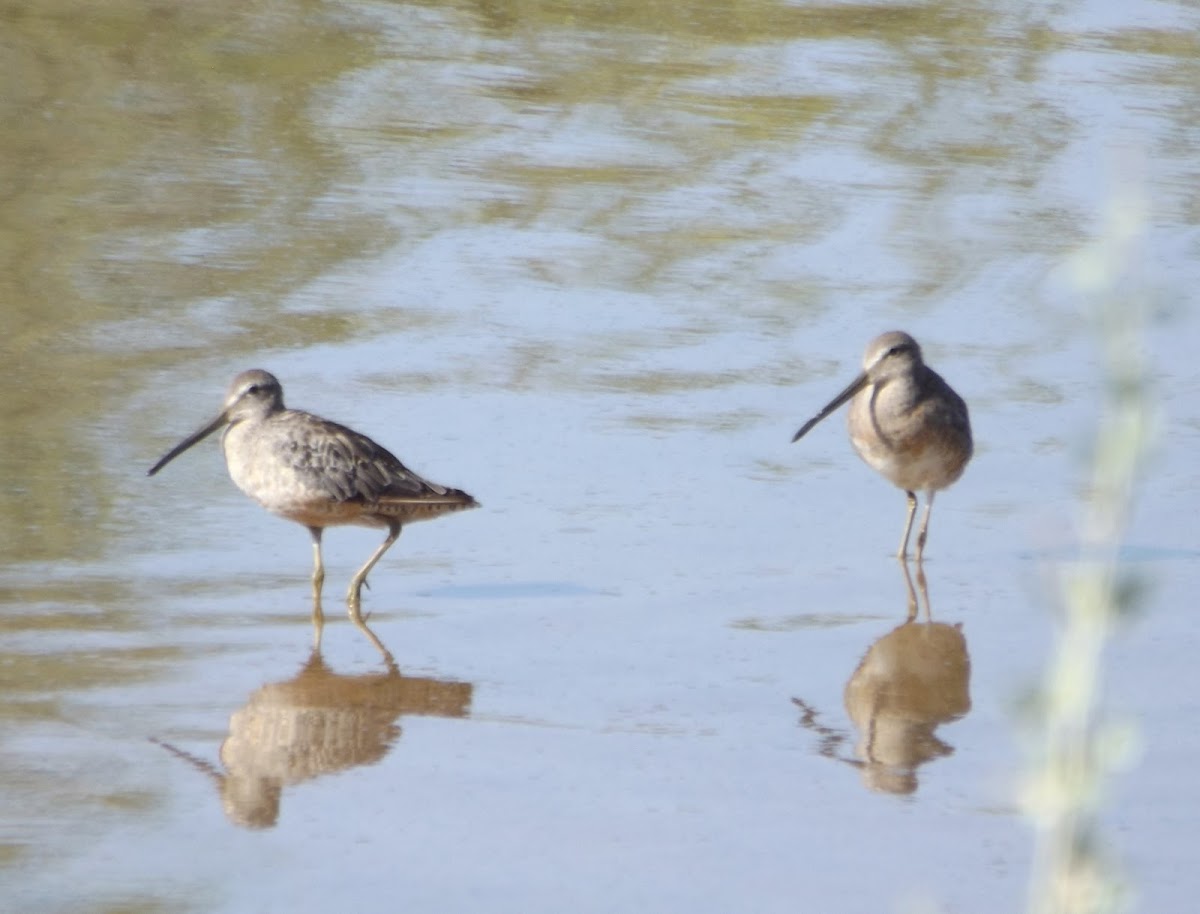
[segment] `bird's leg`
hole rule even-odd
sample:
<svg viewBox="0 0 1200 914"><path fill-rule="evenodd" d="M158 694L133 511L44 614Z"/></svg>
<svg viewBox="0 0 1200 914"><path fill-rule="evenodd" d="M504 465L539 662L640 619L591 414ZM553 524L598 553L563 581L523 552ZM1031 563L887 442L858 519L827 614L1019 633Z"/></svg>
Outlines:
<svg viewBox="0 0 1200 914"><path fill-rule="evenodd" d="M918 536L915 559L919 566L920 562L921 564L923 552L927 537L927 532L934 499L934 491L930 490L927 494L926 506L921 527ZM910 525L911 523L911 512L910 514Z"/></svg>
<svg viewBox="0 0 1200 914"><path fill-rule="evenodd" d="M896 557L903 560L907 558L907 547L917 506L917 498L914 492L906 490L908 509L906 523L898 552ZM918 549L918 560L920 555L920 546Z"/></svg>
<svg viewBox="0 0 1200 914"><path fill-rule="evenodd" d="M360 610L361 590L368 574L379 560L397 539L403 526L397 520L388 520L389 532L385 540L376 550L360 570L352 578L347 596L350 617L357 624L362 621Z"/></svg>
<svg viewBox="0 0 1200 914"><path fill-rule="evenodd" d="M315 652L320 650L324 621L321 597L324 578L324 571L321 551L322 527L307 527L312 537L314 557L314 567L312 577L312 595L313 599L312 618L314 637L313 644Z"/></svg>
<svg viewBox="0 0 1200 914"><path fill-rule="evenodd" d="M312 583L314 602L319 602L325 575L323 564L321 546L323 528L311 525L308 529L312 538L314 561L314 566L312 576Z"/></svg>

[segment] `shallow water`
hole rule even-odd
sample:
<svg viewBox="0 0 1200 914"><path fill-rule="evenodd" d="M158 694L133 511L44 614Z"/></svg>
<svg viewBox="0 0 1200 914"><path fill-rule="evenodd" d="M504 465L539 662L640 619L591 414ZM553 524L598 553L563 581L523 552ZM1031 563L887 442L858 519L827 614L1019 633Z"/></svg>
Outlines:
<svg viewBox="0 0 1200 914"><path fill-rule="evenodd" d="M0 59L7 75L0 136L0 307L2 311L0 701L0 909L43 912L195 910L704 911L1018 910L1023 903L1033 836L1013 797L1024 756L1015 708L1053 644L1053 562L1069 554L1101 384L1086 302L1064 264L1100 232L1111 201L1140 187L1149 214L1119 289L1156 302L1149 338L1164 412L1160 445L1123 553L1149 585L1143 610L1108 654L1109 706L1138 724L1145 750L1111 797L1104 825L1145 910L1183 910L1197 888L1190 861L1197 730L1189 683L1197 639L1184 608L1199 582L1186 507L1197 492L1193 290L1197 285L1197 12L1183 4L791 6L753 2L728 5L113 4L86 16L72 3L0 8ZM273 370L292 404L362 429L430 478L471 491L483 509L409 528L373 574L364 607L395 668L344 618L343 586L380 539L374 530L332 530L326 537L325 627L319 656L312 647L308 536L236 492L211 441L146 479L154 459L217 411L227 380L248 366ZM867 339L893 326L908 329L971 406L977 452L962 481L937 499L925 566L932 612L909 627L906 577L893 559L905 499L854 457L837 416L791 446L789 436L852 377Z"/></svg>

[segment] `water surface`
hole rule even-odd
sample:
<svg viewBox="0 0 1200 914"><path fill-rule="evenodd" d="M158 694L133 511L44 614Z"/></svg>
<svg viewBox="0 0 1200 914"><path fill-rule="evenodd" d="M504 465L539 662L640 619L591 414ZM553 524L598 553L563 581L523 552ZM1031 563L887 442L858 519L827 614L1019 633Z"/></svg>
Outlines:
<svg viewBox="0 0 1200 914"><path fill-rule="evenodd" d="M39 912L192 910L705 911L1017 910L1023 904L1032 837L1012 798L1024 755L1013 709L1053 644L1053 563L1068 554L1101 387L1087 303L1063 265L1101 234L1111 200L1138 189L1148 214L1119 290L1152 296L1158 315L1149 335L1163 411L1161 446L1134 515L1126 555L1151 586L1143 612L1109 654L1110 705L1140 726L1146 753L1118 785L1104 822L1146 910L1181 910L1197 889L1190 864L1196 721L1188 691L1196 636L1184 608L1197 585L1188 505L1197 492L1193 290L1197 285L1197 13L1186 4L582 4L106 4L103 11L68 2L1 8L0 352L6 367L0 410L0 687L1 908ZM312 652L308 535L239 495L210 442L148 480L144 472L171 444L215 414L228 379L249 366L274 371L292 404L362 429L430 478L471 491L484 509L409 528L373 575L364 606L395 667L343 618L342 589L380 539L372 530L329 532L323 646ZM790 434L852 377L869 337L906 328L970 404L978 452L962 481L938 498L925 568L932 612L909 625L907 581L892 558L905 499L854 457L837 416L793 446Z"/></svg>

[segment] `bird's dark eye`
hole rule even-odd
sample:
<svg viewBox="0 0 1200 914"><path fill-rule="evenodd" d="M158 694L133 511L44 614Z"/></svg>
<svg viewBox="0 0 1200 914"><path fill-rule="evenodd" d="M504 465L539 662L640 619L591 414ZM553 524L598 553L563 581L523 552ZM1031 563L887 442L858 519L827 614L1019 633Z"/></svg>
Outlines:
<svg viewBox="0 0 1200 914"><path fill-rule="evenodd" d="M247 393L253 395L260 393L262 389L260 385L255 384L247 388Z"/></svg>

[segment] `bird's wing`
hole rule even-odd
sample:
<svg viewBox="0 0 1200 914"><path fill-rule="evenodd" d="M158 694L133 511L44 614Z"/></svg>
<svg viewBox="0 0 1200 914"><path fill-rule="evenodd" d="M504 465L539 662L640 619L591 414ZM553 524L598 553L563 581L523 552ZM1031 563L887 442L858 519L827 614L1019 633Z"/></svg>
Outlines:
<svg viewBox="0 0 1200 914"><path fill-rule="evenodd" d="M281 455L297 474L302 475L308 484L326 493L335 501L375 503L390 497L422 499L445 495L452 490L428 481L407 468L390 452L366 436L339 424L299 411L289 411L287 421L295 426L295 433L284 437L279 446L285 453Z"/></svg>

